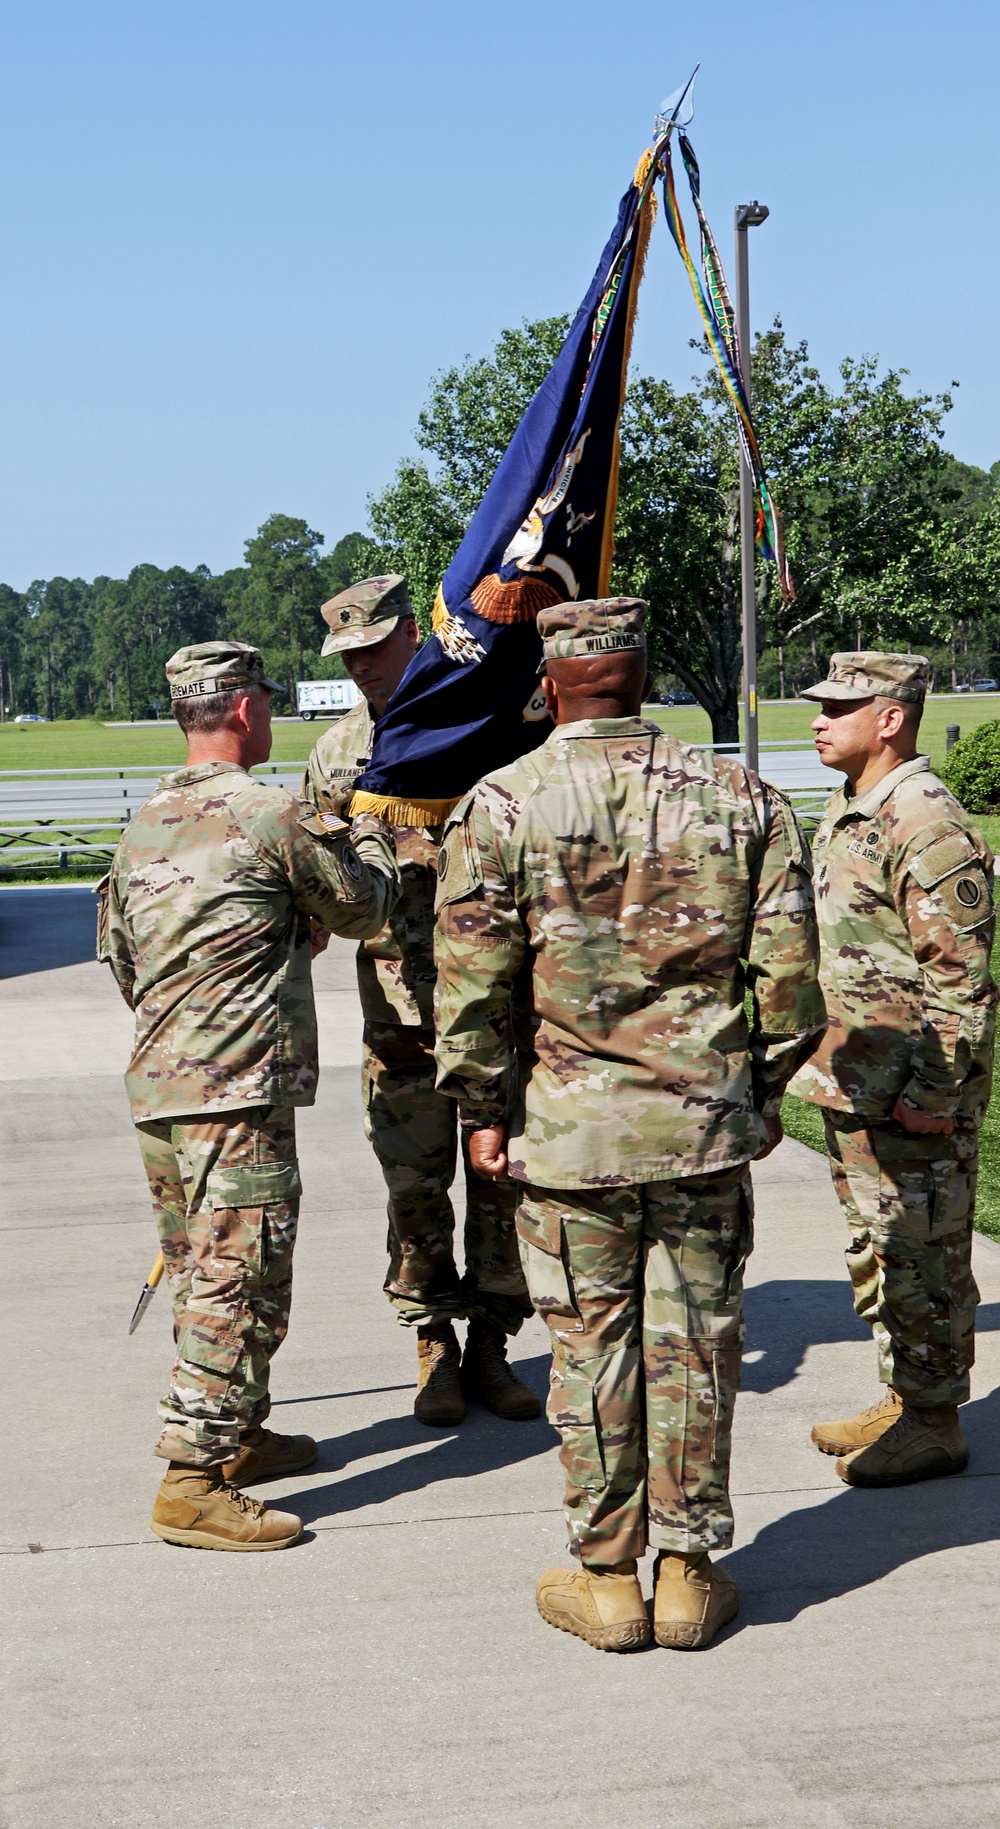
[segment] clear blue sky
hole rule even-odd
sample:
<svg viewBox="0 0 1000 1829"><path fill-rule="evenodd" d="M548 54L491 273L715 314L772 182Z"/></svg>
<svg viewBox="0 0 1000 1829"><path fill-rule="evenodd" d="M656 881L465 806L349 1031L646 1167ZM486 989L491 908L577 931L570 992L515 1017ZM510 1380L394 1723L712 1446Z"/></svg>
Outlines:
<svg viewBox="0 0 1000 1829"><path fill-rule="evenodd" d="M931 393L961 381L946 441L959 456L988 467L1000 453L996 357L999 11L979 0L932 6L885 0L697 5L630 0L484 5L477 0L87 0L0 5L0 579L22 588L36 576L122 574L140 560L224 568L242 560L242 541L275 509L304 516L332 542L364 521L366 494L383 486L406 451L432 373L468 353L484 352L504 325L578 304L660 100L701 60L694 137L709 215L728 256L733 203L755 195L771 205L771 220L752 235L752 306L758 328L777 311L831 378L842 354L877 353ZM682 383L693 369L694 305L661 217L644 288L635 361Z"/></svg>

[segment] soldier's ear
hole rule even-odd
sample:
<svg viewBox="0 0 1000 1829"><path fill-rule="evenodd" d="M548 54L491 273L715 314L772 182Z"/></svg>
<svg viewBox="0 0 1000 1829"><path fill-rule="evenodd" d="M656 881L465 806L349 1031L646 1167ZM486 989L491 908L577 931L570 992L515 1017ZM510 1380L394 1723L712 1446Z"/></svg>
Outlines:
<svg viewBox="0 0 1000 1829"><path fill-rule="evenodd" d="M550 675L544 674L541 680L541 686L548 712L554 723L558 721L558 708L559 698L557 685Z"/></svg>

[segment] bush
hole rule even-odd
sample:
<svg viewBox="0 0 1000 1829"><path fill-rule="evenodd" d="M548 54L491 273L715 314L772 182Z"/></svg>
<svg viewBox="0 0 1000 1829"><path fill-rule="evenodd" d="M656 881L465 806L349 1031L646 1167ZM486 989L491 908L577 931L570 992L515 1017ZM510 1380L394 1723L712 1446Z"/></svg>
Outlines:
<svg viewBox="0 0 1000 1829"><path fill-rule="evenodd" d="M943 779L965 809L973 815L991 813L1000 810L1000 720L992 720L981 725L957 743L948 756L941 772Z"/></svg>

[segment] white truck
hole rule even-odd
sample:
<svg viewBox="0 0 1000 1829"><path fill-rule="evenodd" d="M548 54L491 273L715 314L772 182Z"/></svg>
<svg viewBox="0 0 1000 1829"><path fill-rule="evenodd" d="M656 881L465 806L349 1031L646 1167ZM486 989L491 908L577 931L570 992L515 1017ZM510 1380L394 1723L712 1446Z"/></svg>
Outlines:
<svg viewBox="0 0 1000 1829"><path fill-rule="evenodd" d="M303 721L313 721L318 714L335 715L348 711L359 702L361 695L359 688L350 679L327 680L297 681L297 709Z"/></svg>

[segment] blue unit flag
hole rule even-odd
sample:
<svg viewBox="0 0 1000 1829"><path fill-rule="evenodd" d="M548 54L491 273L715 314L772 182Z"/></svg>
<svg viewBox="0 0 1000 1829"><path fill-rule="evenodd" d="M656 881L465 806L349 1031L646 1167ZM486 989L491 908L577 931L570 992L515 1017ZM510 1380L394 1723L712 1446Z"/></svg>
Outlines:
<svg viewBox="0 0 1000 1829"><path fill-rule="evenodd" d="M618 431L639 283L655 206L652 185L659 161L647 152L621 202L614 230L558 357L526 409L438 590L429 638L414 658L376 728L372 759L358 782L352 811L375 810L399 824L438 821L480 777L538 745L551 729L536 675L542 650L535 624L539 611L561 601L605 596L609 589L618 480Z"/></svg>

